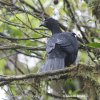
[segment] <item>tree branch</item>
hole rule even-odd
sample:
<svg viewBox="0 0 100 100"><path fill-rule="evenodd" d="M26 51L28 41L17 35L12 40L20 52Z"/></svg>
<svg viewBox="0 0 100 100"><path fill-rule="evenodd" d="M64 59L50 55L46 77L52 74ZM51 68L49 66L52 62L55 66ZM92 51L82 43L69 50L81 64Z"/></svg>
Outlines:
<svg viewBox="0 0 100 100"><path fill-rule="evenodd" d="M21 81L31 79L47 80L51 80L66 79L67 77L69 78L82 77L84 79L89 80L96 86L100 86L100 82L98 82L98 81L95 77L95 73L98 74L96 71L95 67L94 66L90 66L78 64L80 65L72 67L67 68L54 71L50 72L40 73L33 73L25 75L20 75L16 76L12 75L14 76L2 76L1 74L0 79L0 83L1 81L0 87L3 83L1 82L4 82L4 84L7 80L7 84L9 82L17 81Z"/></svg>
<svg viewBox="0 0 100 100"><path fill-rule="evenodd" d="M16 49L20 49L33 50L45 51L45 48L37 47L25 46L24 46L17 44L11 43L13 44L7 45L3 46L5 45L1 46L0 45L0 50L5 50Z"/></svg>

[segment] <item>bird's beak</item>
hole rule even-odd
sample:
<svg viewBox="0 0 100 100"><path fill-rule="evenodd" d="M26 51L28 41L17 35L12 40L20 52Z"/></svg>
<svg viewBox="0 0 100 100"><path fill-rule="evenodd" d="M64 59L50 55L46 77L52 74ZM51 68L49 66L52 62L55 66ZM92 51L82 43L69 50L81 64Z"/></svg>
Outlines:
<svg viewBox="0 0 100 100"><path fill-rule="evenodd" d="M45 21L42 21L40 25L40 27L43 26L45 27L46 25Z"/></svg>

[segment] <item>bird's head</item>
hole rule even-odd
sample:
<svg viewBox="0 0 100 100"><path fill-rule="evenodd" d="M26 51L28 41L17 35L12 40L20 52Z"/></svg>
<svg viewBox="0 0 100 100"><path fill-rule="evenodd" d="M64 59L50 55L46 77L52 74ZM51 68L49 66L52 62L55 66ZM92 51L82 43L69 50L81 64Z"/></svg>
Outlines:
<svg viewBox="0 0 100 100"><path fill-rule="evenodd" d="M49 30L53 30L51 29L55 26L59 26L59 25L58 21L50 17L49 18L45 18L44 22L43 20L40 26L43 26L49 29Z"/></svg>

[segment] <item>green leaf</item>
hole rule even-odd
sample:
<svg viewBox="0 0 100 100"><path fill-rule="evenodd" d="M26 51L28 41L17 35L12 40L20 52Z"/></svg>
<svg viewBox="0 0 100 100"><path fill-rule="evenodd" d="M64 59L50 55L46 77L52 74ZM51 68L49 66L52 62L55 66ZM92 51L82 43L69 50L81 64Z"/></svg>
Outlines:
<svg viewBox="0 0 100 100"><path fill-rule="evenodd" d="M80 6L81 10L83 10L87 8L87 4L86 3L82 3L81 8Z"/></svg>
<svg viewBox="0 0 100 100"><path fill-rule="evenodd" d="M2 59L0 61L0 74L3 74L4 68L6 64L6 60Z"/></svg>
<svg viewBox="0 0 100 100"><path fill-rule="evenodd" d="M74 94L73 93L72 90L69 90L68 93L70 95Z"/></svg>
<svg viewBox="0 0 100 100"><path fill-rule="evenodd" d="M87 46L94 48L100 48L100 43L95 42L87 44Z"/></svg>
<svg viewBox="0 0 100 100"><path fill-rule="evenodd" d="M50 15L53 15L54 11L54 8L52 7L47 7L45 10L46 13Z"/></svg>

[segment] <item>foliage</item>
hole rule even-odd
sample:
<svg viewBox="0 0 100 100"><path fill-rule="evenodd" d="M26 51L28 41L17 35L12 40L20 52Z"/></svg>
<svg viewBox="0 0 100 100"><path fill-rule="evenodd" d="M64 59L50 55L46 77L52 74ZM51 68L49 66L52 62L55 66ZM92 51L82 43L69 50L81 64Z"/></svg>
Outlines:
<svg viewBox="0 0 100 100"><path fill-rule="evenodd" d="M46 17L53 17L58 20L61 23L63 32L64 31L71 31L75 32L78 38L79 42L79 54L77 64L81 63L83 64L92 65L96 66L97 64L99 67L100 59L100 26L99 21L98 23L100 17L96 17L96 18L93 16L98 16L100 13L94 12L95 11L99 11L100 10L98 7L94 10L95 7L93 5L90 7L88 4L90 4L87 0L83 1L84 0L0 0L0 72L1 76L8 75L20 75L33 73L37 73L39 69L43 64L45 60L46 56L45 48L47 39L51 36L51 34L48 30L44 28L40 28L39 26L42 20ZM50 90L48 86L52 82L46 82L42 81L41 83L38 79L36 81L32 80L23 80L20 82L13 82L11 83L3 81L4 82L0 81L0 85L2 88L2 92L3 90L5 91L7 100L34 100L40 100L40 97L43 96L45 97L45 100L52 100L52 98L50 98L56 96L51 94L50 94L45 90ZM82 87L81 80L83 83L83 79L78 78L80 79L76 80L80 83L75 83L75 79L70 82L70 79L66 80L65 87L69 86L67 90L64 90L65 94L71 94L69 95L84 93L88 94L87 93L84 89L85 92L82 91ZM93 95L95 99L96 95ZM5 87L5 83L6 85L6 90ZM100 4L96 5L99 6ZM49 97L47 95L48 93ZM92 6L93 8L91 9Z"/></svg>

